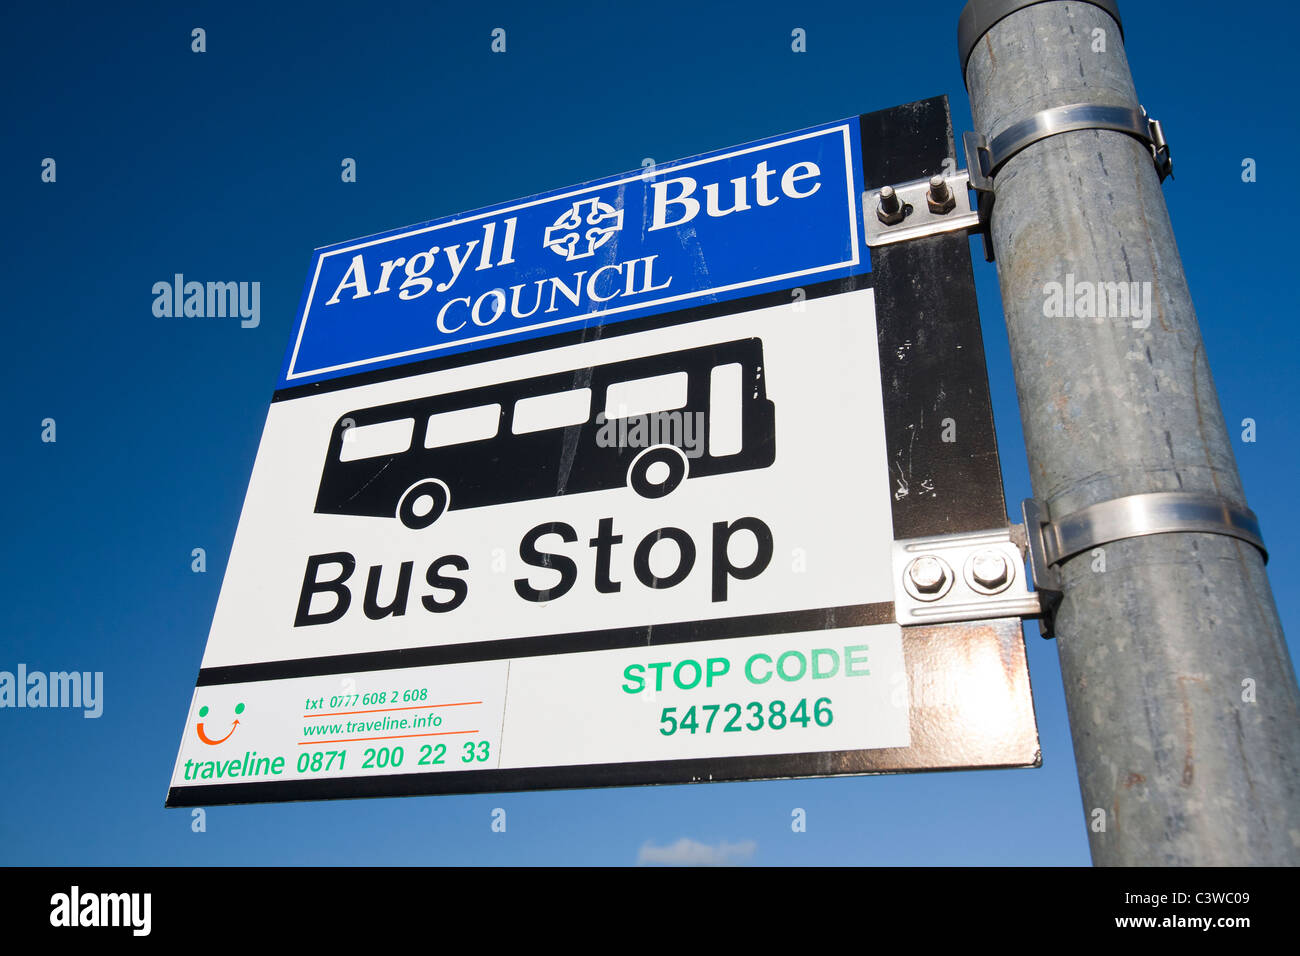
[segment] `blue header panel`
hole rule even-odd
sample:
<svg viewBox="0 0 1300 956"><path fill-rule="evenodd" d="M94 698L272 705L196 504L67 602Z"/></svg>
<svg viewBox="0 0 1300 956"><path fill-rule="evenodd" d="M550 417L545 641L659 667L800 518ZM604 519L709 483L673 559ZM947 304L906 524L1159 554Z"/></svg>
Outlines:
<svg viewBox="0 0 1300 956"><path fill-rule="evenodd" d="M846 276L870 270L858 212L862 190L858 119L843 121L316 250L278 388L285 388L470 350Z"/></svg>

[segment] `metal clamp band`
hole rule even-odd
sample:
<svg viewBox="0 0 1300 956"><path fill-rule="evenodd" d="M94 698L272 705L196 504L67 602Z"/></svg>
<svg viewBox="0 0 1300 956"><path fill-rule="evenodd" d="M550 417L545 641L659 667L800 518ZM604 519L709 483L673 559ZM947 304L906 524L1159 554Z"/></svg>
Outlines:
<svg viewBox="0 0 1300 956"><path fill-rule="evenodd" d="M992 262L995 258L990 229L994 197L993 179L1002 166L1021 151L1036 142L1059 133L1090 129L1114 130L1135 137L1148 146L1160 183L1172 175L1171 153L1160 123L1150 117L1142 107L1133 108L1079 103L1044 110L1012 125L989 140L977 133L969 131L963 134L969 183L978 195L977 207L986 260Z"/></svg>
<svg viewBox="0 0 1300 956"><path fill-rule="evenodd" d="M1160 182L1172 174L1170 151L1159 122L1150 118L1144 109L1085 103L1078 103L1044 110L1014 124L987 140L972 131L963 136L971 185L976 191L992 192L994 176L1007 161L1032 144L1048 137L1066 132L1091 129L1113 130L1133 136L1146 144L1151 152Z"/></svg>
<svg viewBox="0 0 1300 956"><path fill-rule="evenodd" d="M1255 514L1250 509L1238 506L1217 496L1186 492L1160 492L1128 496L1095 504L1057 519L1050 518L1044 504L1029 498L1022 505L1036 587L1046 590L1060 591L1059 574L1055 566L1075 555L1107 543L1128 538L1165 533L1203 533L1227 535L1245 541L1259 550L1266 561L1268 556Z"/></svg>

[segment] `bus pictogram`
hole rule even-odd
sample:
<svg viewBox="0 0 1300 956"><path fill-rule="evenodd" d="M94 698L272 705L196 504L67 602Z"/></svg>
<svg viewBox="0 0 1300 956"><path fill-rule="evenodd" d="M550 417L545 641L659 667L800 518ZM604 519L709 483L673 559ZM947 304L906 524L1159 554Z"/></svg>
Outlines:
<svg viewBox="0 0 1300 956"><path fill-rule="evenodd" d="M646 499L669 496L684 480L770 467L775 459L774 404L767 398L761 339L749 338L357 410L343 415L333 427L315 508L316 513L395 518L411 529L427 528L448 511L627 487Z"/></svg>

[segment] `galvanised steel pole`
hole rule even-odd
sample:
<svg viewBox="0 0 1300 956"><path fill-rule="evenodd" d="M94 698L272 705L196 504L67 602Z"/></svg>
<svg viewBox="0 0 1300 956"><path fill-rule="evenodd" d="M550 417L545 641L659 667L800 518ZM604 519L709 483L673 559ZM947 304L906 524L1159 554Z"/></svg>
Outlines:
<svg viewBox="0 0 1300 956"><path fill-rule="evenodd" d="M1069 558L1060 567L1063 597L1056 618L1056 634L1093 861L1105 865L1300 864L1300 697L1261 555L1252 545L1226 534L1181 532L1124 538ZM990 223L1035 495L1058 517L1110 499L1153 492L1201 492L1243 508L1246 503L1150 148L1138 137L1110 129L1081 129L1038 138L995 171ZM962 14L958 40L977 133L990 139L1044 110L1076 104L1138 108L1115 5L1111 0L970 0ZM1105 283L1137 283L1129 309Z"/></svg>

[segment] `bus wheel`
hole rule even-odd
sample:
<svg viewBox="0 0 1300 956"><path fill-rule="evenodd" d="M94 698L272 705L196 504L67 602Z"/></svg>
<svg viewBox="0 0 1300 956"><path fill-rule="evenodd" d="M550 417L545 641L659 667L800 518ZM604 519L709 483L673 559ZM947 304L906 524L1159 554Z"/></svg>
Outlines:
<svg viewBox="0 0 1300 956"><path fill-rule="evenodd" d="M686 456L678 447L670 445L661 445L643 451L633 460L628 473L628 485L640 496L646 498L658 498L666 496L676 489L687 477L688 463Z"/></svg>
<svg viewBox="0 0 1300 956"><path fill-rule="evenodd" d="M449 508L450 496L449 490L444 482L434 479L417 482L402 495L397 511L397 516L406 527L415 530L426 528L433 524Z"/></svg>

